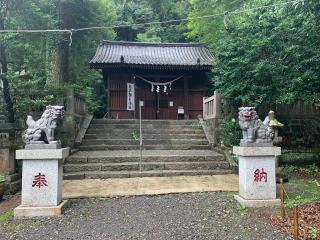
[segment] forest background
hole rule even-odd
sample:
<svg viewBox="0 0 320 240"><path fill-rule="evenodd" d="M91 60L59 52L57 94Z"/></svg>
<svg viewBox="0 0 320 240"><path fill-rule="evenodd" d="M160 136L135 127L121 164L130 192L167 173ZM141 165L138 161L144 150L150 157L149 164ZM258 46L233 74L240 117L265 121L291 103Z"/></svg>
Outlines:
<svg viewBox="0 0 320 240"><path fill-rule="evenodd" d="M101 40L116 40L150 42L186 42L207 43L215 57L216 65L210 77L211 81L210 92L217 88L234 106L247 105L258 106L266 101L270 104L288 104L300 101L320 104L320 2L316 0L281 1L275 0L113 0L0 0L0 30L19 29L76 29L86 27L129 25L138 23L155 22L177 19L188 19L184 21L167 23L78 31L72 32L72 45L69 32L23 33L0 33L0 52L1 74L6 111L10 122L23 117L29 112L40 107L54 102L65 95L65 90L72 88L85 94L88 108L97 117L103 116L105 109L104 89L101 72L89 68L89 62ZM202 18L207 15L214 16Z"/></svg>

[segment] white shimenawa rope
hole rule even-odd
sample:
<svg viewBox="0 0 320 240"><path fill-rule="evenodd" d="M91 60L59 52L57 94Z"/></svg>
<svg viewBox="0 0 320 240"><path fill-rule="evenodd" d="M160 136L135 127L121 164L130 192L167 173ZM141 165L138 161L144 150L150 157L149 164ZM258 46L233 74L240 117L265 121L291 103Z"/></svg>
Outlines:
<svg viewBox="0 0 320 240"><path fill-rule="evenodd" d="M184 76L182 75L170 81L163 83L153 82L146 79L138 75L134 75L134 77L140 78L142 80L150 84L150 85L159 86L165 86L169 85L178 80L182 78Z"/></svg>

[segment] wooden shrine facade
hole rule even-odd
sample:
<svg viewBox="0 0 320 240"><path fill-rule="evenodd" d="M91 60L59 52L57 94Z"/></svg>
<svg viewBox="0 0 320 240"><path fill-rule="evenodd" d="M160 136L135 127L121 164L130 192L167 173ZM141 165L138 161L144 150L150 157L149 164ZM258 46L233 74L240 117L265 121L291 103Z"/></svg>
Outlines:
<svg viewBox="0 0 320 240"><path fill-rule="evenodd" d="M207 74L213 66L214 61L213 57L205 45L201 44L164 44L146 43L103 41L99 46L94 57L90 62L92 68L102 69L106 92L107 106L106 110L110 118L129 119L139 119L139 101L143 104L141 113L143 119L196 119L198 115L202 115L203 99L206 93L207 79Z"/></svg>

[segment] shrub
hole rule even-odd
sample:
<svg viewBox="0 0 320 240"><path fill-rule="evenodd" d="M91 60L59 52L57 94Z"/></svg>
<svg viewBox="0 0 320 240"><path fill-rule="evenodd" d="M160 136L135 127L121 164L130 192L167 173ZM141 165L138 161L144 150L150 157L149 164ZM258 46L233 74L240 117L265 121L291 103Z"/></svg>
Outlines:
<svg viewBox="0 0 320 240"><path fill-rule="evenodd" d="M2 175L0 175L0 182L4 182L6 179L6 177Z"/></svg>
<svg viewBox="0 0 320 240"><path fill-rule="evenodd" d="M238 123L235 119L229 116L222 119L220 121L220 137L221 141L225 146L230 147L235 145L239 145L240 141L240 140L242 137L242 133Z"/></svg>

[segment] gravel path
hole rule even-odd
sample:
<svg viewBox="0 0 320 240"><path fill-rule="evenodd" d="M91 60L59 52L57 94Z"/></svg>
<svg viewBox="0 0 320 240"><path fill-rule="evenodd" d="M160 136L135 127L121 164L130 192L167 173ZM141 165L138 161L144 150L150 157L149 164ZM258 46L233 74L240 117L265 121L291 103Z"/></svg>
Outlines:
<svg viewBox="0 0 320 240"><path fill-rule="evenodd" d="M179 240L194 239L252 239L281 240L292 239L272 226L261 210L250 210L238 207L231 193L217 192L209 193L179 194L152 196L127 197L103 199L79 199L71 200L71 205L66 211L63 217L54 219L26 220L10 220L0 226L0 239L9 239L30 240L39 239L80 240L84 239L101 240L143 239L158 240L175 239Z"/></svg>

